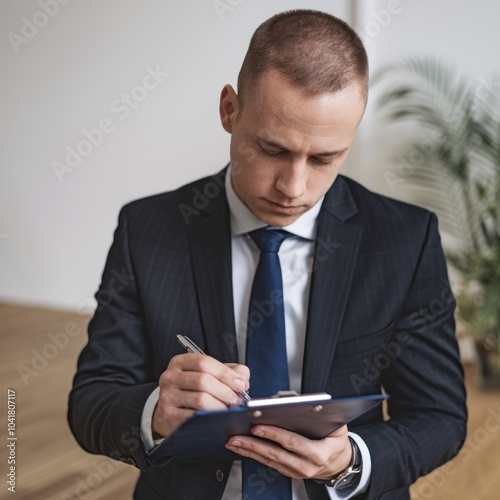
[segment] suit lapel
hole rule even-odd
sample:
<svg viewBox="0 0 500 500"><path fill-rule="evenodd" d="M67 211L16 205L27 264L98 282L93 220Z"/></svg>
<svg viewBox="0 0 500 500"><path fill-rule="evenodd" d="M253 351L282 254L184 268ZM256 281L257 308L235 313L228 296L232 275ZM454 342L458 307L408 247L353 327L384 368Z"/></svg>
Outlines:
<svg viewBox="0 0 500 500"><path fill-rule="evenodd" d="M357 208L345 180L340 175L325 198L318 222L318 231L308 313L303 372L302 393L322 390L326 385L353 276L363 228L346 222L357 214ZM212 181L220 187L219 194L209 200L206 209L192 219L187 228L197 296L199 302L205 336L207 353L223 362L237 362L237 353L232 290L231 241L229 213L225 191L222 187L225 171L216 176L217 181Z"/></svg>
<svg viewBox="0 0 500 500"><path fill-rule="evenodd" d="M206 209L193 218L188 227L189 242L197 297L201 314L207 348L207 353L222 362L237 362L237 355L232 292L231 241L229 211L224 186L225 171L215 176L211 183L220 187L217 196L213 197L208 201Z"/></svg>
<svg viewBox="0 0 500 500"><path fill-rule="evenodd" d="M350 289L363 230L362 226L346 223L351 218L357 214L357 208L345 179L339 176L325 198L318 221L318 228L308 313L303 372L302 392L306 393L324 390L330 371L336 345Z"/></svg>

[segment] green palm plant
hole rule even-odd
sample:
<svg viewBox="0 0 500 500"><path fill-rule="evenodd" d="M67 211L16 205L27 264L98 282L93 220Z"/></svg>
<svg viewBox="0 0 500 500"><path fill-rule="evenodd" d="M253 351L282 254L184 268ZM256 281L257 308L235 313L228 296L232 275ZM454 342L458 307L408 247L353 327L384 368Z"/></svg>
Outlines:
<svg viewBox="0 0 500 500"><path fill-rule="evenodd" d="M405 162L405 182L418 193L418 201L438 213L441 227L451 238L446 250L448 261L461 273L464 283L463 291L458 295L459 313L483 341L500 349L500 111L500 99L491 89L471 85L446 65L431 59L409 59L398 65L387 66L376 75L375 80L381 94L377 102L387 120L398 123L408 119L418 122L420 131L406 146L399 160ZM471 308L471 298L467 286L472 283L479 284L480 295L472 300L479 306Z"/></svg>

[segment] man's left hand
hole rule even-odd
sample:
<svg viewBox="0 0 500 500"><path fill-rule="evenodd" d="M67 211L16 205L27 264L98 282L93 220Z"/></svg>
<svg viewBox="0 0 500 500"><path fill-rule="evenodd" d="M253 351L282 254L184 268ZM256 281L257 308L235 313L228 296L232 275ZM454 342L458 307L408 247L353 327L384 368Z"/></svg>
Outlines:
<svg viewBox="0 0 500 500"><path fill-rule="evenodd" d="M294 479L329 479L348 467L352 457L352 449L349 441L347 425L342 427L321 440L310 440L298 434L278 427L263 425L258 425L251 428L252 435L277 443L275 444L248 436L231 436L226 445L228 449L244 457L253 459L276 470L282 474Z"/></svg>

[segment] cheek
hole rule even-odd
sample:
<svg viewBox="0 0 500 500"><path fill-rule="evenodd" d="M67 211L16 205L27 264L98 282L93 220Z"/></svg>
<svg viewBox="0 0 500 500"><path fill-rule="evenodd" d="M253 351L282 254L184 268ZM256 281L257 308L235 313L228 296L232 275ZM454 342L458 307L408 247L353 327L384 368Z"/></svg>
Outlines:
<svg viewBox="0 0 500 500"><path fill-rule="evenodd" d="M245 159L242 159L242 161L236 164L233 159L232 168L232 181L233 187L236 193L244 202L248 202L250 198L254 195L256 190L255 183L255 179L252 173L252 169L250 165L246 163Z"/></svg>
<svg viewBox="0 0 500 500"><path fill-rule="evenodd" d="M233 185L237 184L242 192L262 193L267 191L273 187L274 171L273 166L263 158L253 149L248 148L248 154L243 154L234 156L232 169L234 178Z"/></svg>
<svg viewBox="0 0 500 500"><path fill-rule="evenodd" d="M232 169L234 174L243 177L251 176L253 172L259 164L259 159L255 149L250 146L247 142L238 140L236 137L231 142L231 155Z"/></svg>
<svg viewBox="0 0 500 500"><path fill-rule="evenodd" d="M248 164L245 168L241 169L238 176L235 180L241 194L248 196L260 196L265 190L265 183L261 179L257 171L256 173Z"/></svg>
<svg viewBox="0 0 500 500"><path fill-rule="evenodd" d="M338 170L336 167L335 169L329 170L325 172L320 172L313 176L309 185L309 191L314 194L317 199L321 198L328 190L332 185L336 178L338 174Z"/></svg>
<svg viewBox="0 0 500 500"><path fill-rule="evenodd" d="M266 159L262 159L255 166L255 163L249 172L249 177L248 182L253 186L254 190L262 195L267 195L274 190L276 185L279 174L277 172L275 166L272 162L266 162Z"/></svg>

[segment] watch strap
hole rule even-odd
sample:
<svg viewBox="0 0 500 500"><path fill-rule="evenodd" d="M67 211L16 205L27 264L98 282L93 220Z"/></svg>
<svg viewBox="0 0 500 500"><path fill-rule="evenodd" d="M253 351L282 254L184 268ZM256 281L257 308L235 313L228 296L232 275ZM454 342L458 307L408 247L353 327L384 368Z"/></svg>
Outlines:
<svg viewBox="0 0 500 500"><path fill-rule="evenodd" d="M328 480L319 480L315 479L315 482L324 484L328 487L331 487L335 489L342 489L348 487L356 476L360 474L362 470L362 462L360 450L355 441L350 436L349 438L352 450L352 456L350 464L343 470Z"/></svg>

